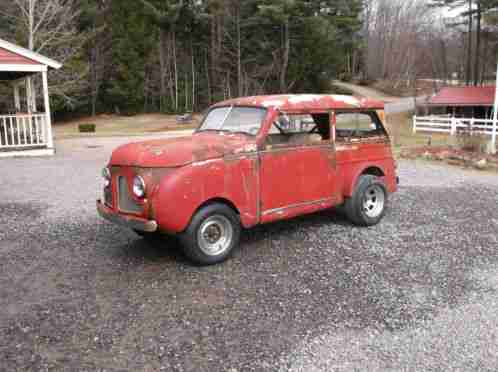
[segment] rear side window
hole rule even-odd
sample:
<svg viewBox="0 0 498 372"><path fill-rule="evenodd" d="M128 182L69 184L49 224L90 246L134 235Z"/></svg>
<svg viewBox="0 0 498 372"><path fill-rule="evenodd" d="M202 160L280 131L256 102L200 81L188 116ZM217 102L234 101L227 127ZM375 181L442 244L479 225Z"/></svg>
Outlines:
<svg viewBox="0 0 498 372"><path fill-rule="evenodd" d="M273 124L266 139L266 145L282 147L289 146L293 147L315 145L323 145L330 141L330 115L321 113L299 114L291 114L281 113L278 118Z"/></svg>
<svg viewBox="0 0 498 372"><path fill-rule="evenodd" d="M342 138L359 138L373 136L386 135L385 130L376 114L368 112L342 113L336 113L336 136L339 141Z"/></svg>

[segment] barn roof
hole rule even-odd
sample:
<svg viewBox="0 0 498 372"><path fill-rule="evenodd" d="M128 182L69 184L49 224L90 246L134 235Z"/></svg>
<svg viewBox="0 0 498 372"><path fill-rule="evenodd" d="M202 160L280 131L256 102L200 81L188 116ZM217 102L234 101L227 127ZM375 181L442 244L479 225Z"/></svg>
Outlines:
<svg viewBox="0 0 498 372"><path fill-rule="evenodd" d="M302 94L296 94L294 95L280 95L258 96L237 98L219 103L215 106L225 106L229 105L246 106L265 107L278 109L283 111L304 110L319 110L342 109L384 109L384 102L369 99L343 95L324 95Z"/></svg>
<svg viewBox="0 0 498 372"><path fill-rule="evenodd" d="M450 106L454 107L467 106L494 106L495 93L496 89L495 86L484 86L482 87L448 87L441 89L441 91L429 99L428 105L432 106Z"/></svg>

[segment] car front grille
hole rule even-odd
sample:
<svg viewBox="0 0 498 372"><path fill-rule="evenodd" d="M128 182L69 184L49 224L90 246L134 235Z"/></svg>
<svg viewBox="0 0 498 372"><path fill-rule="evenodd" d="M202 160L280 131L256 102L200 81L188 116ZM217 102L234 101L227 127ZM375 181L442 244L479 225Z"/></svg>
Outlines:
<svg viewBox="0 0 498 372"><path fill-rule="evenodd" d="M123 176L118 176L117 178L118 206L119 210L126 213L142 214L144 210L142 206L134 200L130 194L127 179Z"/></svg>

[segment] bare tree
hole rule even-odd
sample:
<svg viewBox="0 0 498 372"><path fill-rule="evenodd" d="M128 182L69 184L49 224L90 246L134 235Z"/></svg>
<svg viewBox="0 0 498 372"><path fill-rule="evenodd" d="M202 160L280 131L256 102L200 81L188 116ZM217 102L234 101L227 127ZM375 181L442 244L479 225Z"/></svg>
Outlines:
<svg viewBox="0 0 498 372"><path fill-rule="evenodd" d="M86 41L86 36L77 31L76 22L80 12L75 0L13 0L13 5L0 10L1 13L20 27L13 32L21 31L24 46L31 50L45 54L63 63L69 60L79 51ZM51 79L57 83L52 85L52 91L63 99L68 106L74 106L79 97L68 93L74 90L75 84L86 84L86 77L89 69L85 68L80 71L72 71L68 76L65 70L58 71ZM27 78L27 87L28 105L32 110L36 110L36 92L32 78Z"/></svg>
<svg viewBox="0 0 498 372"><path fill-rule="evenodd" d="M370 3L366 10L365 18L368 23L365 27L366 43L367 47L366 56L367 75L374 77L395 80L406 80L412 75L415 68L416 57L420 52L421 41L425 32L433 22L433 13L426 5L424 0L376 0Z"/></svg>

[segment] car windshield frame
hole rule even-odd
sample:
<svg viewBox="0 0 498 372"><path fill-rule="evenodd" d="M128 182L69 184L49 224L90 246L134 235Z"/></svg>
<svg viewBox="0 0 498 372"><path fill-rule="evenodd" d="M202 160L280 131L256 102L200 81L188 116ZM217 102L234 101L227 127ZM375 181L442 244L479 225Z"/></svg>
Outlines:
<svg viewBox="0 0 498 372"><path fill-rule="evenodd" d="M207 112L196 131L196 133L209 132L219 132L231 134L241 134L252 137L256 137L261 131L266 118L268 114L268 110L266 107L256 106L231 105L227 106L216 106L212 108ZM230 116L234 109L251 109L261 111L263 115L262 115L258 130L256 133L252 133L242 130L232 130L229 128L224 128L225 123ZM229 109L224 116L221 124L218 129L214 128L203 128L209 116L214 111L221 109Z"/></svg>

